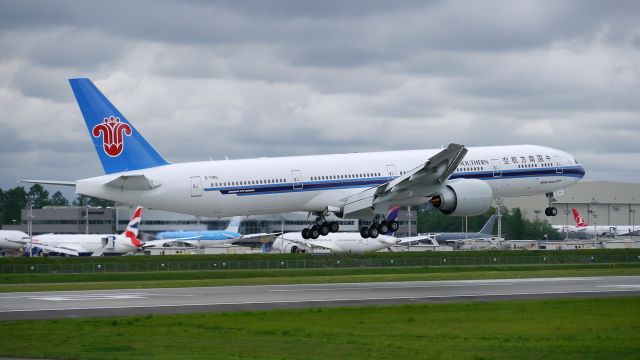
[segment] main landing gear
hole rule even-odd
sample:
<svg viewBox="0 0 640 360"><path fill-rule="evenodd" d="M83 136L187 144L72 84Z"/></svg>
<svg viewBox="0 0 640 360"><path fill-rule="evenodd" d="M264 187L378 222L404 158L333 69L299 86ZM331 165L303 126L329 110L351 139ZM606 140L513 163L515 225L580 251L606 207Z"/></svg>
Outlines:
<svg viewBox="0 0 640 360"><path fill-rule="evenodd" d="M315 224L309 228L304 228L302 231L302 236L304 240L311 239L316 239L320 236L325 236L331 233L337 232L339 229L339 223L336 221L327 222L325 219L325 214L319 214L316 219L316 224Z"/></svg>
<svg viewBox="0 0 640 360"><path fill-rule="evenodd" d="M377 238L380 234L385 235L389 233L392 233L398 230L399 226L398 222L394 220L387 222L386 220L378 221L378 219L374 219L372 225L368 227L362 227L360 230L360 234L362 238Z"/></svg>
<svg viewBox="0 0 640 360"><path fill-rule="evenodd" d="M556 200L552 192L546 194L549 206L545 209L545 215L548 216L556 216L557 214L557 208L552 205L556 202Z"/></svg>

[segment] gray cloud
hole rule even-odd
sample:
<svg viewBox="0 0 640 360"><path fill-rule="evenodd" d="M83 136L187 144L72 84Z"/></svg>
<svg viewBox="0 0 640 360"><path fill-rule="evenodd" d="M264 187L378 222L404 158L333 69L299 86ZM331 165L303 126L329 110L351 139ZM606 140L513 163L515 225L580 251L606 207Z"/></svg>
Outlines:
<svg viewBox="0 0 640 360"><path fill-rule="evenodd" d="M602 2L598 1L477 1L349 1L302 2L290 0L272 1L66 1L0 1L0 158L3 168L0 187L13 186L18 178L41 177L68 179L94 176L102 172L66 79L89 76L164 156L173 161L386 150L437 147L451 141L472 145L531 143L569 150L587 165L590 179L640 181L637 170L627 165L638 162L640 71L640 3L633 1Z"/></svg>

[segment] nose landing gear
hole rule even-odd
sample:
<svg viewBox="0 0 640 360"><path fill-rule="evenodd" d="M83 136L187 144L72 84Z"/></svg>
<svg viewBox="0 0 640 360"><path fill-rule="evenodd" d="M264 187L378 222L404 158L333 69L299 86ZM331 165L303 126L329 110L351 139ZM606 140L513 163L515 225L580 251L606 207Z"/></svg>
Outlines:
<svg viewBox="0 0 640 360"><path fill-rule="evenodd" d="M557 208L553 206L556 201L558 201L554 198L554 194L551 192L546 194L549 206L545 209L545 215L548 216L556 216L557 214Z"/></svg>

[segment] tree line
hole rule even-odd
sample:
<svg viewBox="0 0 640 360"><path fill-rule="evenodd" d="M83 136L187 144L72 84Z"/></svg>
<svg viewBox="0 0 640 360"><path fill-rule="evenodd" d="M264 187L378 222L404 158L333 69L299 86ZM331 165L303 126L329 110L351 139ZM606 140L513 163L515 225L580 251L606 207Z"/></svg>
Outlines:
<svg viewBox="0 0 640 360"><path fill-rule="evenodd" d="M70 206L69 200L58 190L50 196L49 192L40 184L35 184L27 190L22 186L18 186L8 190L0 189L0 220L2 224L12 224L15 219L16 224L21 222L21 210L26 208L29 199L32 199L34 209L39 209L48 206ZM78 207L90 206L93 207L104 207L113 206L115 202L96 198L80 195L72 201L71 205Z"/></svg>
<svg viewBox="0 0 640 360"><path fill-rule="evenodd" d="M563 238L561 234L557 231L545 220L538 219L531 221L524 218L520 209L516 208L510 209L502 208L502 235L507 240L540 240L544 239L546 235L549 240L559 240ZM433 209L427 206L419 209L417 217L418 228L418 232L423 233L446 232L464 232L464 217L446 215L439 211ZM468 232L478 232L488 220L497 210L492 208L485 213L478 216L468 217ZM494 227L493 234L497 234L497 223Z"/></svg>

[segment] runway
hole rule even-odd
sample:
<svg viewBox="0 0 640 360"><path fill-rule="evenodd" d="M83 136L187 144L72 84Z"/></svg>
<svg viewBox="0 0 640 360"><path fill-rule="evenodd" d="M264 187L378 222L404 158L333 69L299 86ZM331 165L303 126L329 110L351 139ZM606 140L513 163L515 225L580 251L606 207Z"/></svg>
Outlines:
<svg viewBox="0 0 640 360"><path fill-rule="evenodd" d="M570 297L640 295L640 276L620 276L616 277L583 277L485 280L390 282L294 285L248 286L147 289L139 290L75 291L5 293L0 295L0 320L42 319L183 313L222 311L242 311L333 306L400 304L465 301L484 301Z"/></svg>

